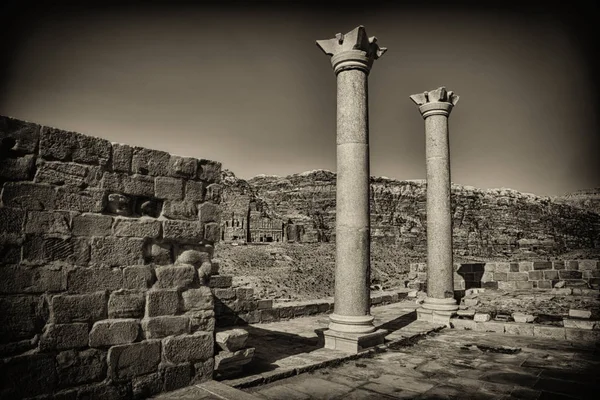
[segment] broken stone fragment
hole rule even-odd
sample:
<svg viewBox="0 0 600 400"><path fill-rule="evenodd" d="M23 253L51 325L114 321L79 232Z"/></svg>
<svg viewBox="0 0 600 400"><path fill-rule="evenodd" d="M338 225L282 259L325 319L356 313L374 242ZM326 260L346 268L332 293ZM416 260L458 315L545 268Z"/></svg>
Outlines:
<svg viewBox="0 0 600 400"><path fill-rule="evenodd" d="M248 332L242 329L231 329L233 330L222 331L216 333L216 341L218 345L221 349L225 351L234 352L243 349L246 345L247 340L249 336Z"/></svg>
<svg viewBox="0 0 600 400"><path fill-rule="evenodd" d="M463 301L466 306L475 306L480 303L478 299L471 298L470 298L463 299Z"/></svg>
<svg viewBox="0 0 600 400"><path fill-rule="evenodd" d="M408 292L407 297L412 298L416 298L417 296L418 291L417 290L413 290L413 291Z"/></svg>
<svg viewBox="0 0 600 400"><path fill-rule="evenodd" d="M491 320L491 317L489 313L476 313L474 316L474 321L479 322L486 322Z"/></svg>
<svg viewBox="0 0 600 400"><path fill-rule="evenodd" d="M461 317L472 317L475 315L475 311L473 310L463 310L459 309L457 312L457 315Z"/></svg>
<svg viewBox="0 0 600 400"><path fill-rule="evenodd" d="M565 281L561 281L557 283L554 286L554 288L563 288L565 286L566 282Z"/></svg>
<svg viewBox="0 0 600 400"><path fill-rule="evenodd" d="M255 352L255 348L246 348L248 349L239 350L235 352L222 351L215 356L215 371L222 371L227 370L233 368L238 368L251 362Z"/></svg>
<svg viewBox="0 0 600 400"><path fill-rule="evenodd" d="M108 195L107 211L113 214L124 216L131 216L131 202L130 198L126 196L121 194L114 193Z"/></svg>
<svg viewBox="0 0 600 400"><path fill-rule="evenodd" d="M512 316L515 322L520 323L532 323L534 322L536 317L534 315L522 313L513 313Z"/></svg>
<svg viewBox="0 0 600 400"><path fill-rule="evenodd" d="M576 318L588 319L591 318L591 311L585 310L570 309L569 312L569 317Z"/></svg>

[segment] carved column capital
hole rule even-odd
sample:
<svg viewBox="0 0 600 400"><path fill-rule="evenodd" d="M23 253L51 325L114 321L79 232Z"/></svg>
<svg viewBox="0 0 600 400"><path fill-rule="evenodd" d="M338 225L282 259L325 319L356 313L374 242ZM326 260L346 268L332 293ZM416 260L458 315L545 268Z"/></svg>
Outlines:
<svg viewBox="0 0 600 400"><path fill-rule="evenodd" d="M345 34L338 33L335 38L316 41L317 46L326 54L332 56L331 59L332 66L336 75L342 71L350 69L359 69L364 71L368 74L372 66L373 61L381 57L387 50L387 48L378 46L376 37L368 37L365 29L362 25Z"/></svg>
<svg viewBox="0 0 600 400"><path fill-rule="evenodd" d="M432 115L440 115L449 116L453 108L457 103L460 97L452 91L446 91L446 87L441 87L431 91L427 91L421 94L415 94L410 96L410 98L415 104L419 106L419 109L424 119Z"/></svg>

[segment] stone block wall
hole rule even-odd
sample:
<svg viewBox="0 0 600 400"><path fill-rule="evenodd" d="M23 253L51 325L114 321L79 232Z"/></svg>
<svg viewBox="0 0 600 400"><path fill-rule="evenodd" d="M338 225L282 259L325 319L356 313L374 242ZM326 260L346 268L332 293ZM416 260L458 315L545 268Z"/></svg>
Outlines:
<svg viewBox="0 0 600 400"><path fill-rule="evenodd" d="M105 140L0 116L0 182L2 186L0 214L0 398L144 398L154 393L175 389L196 381L211 379L214 365L214 301L206 276L217 273L212 263L214 241L219 240L220 163L171 155L165 152L109 142ZM183 259L180 255L192 251L198 260Z"/></svg>
<svg viewBox="0 0 600 400"><path fill-rule="evenodd" d="M459 264L454 264L454 291L462 291L472 288L485 288L506 290L529 289L552 289L557 285L569 288L600 289L600 262L595 260L569 260L567 261L533 261L477 263ZM426 289L427 275L427 267L425 263L415 263L410 265L409 280L409 287L422 290Z"/></svg>
<svg viewBox="0 0 600 400"><path fill-rule="evenodd" d="M232 288L230 277L219 277L213 276L210 283L213 288L215 304L216 327L222 327L237 326L249 324L273 322L307 316L331 313L334 309L334 301L333 297L315 300L282 302L276 302L271 299L259 299L255 298L253 289L248 287ZM384 305L400 301L407 297L408 290L400 289L398 290L370 291L371 306Z"/></svg>

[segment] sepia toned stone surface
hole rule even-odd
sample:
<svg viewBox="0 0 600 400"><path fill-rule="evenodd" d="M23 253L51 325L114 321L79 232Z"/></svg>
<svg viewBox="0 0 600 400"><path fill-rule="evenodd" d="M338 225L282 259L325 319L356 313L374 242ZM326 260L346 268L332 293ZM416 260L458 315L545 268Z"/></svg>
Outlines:
<svg viewBox="0 0 600 400"><path fill-rule="evenodd" d="M329 327L332 333L326 341L326 346L336 348L335 332L358 334L370 333L375 331L370 313L369 291L370 283L370 218L369 190L370 178L368 116L368 91L367 78L374 60L380 57L387 50L378 46L376 37L369 38L364 27L360 26L345 34L337 34L334 39L316 41L318 46L326 55L331 56L331 62L337 81L337 151L336 234L335 307Z"/></svg>
<svg viewBox="0 0 600 400"><path fill-rule="evenodd" d="M458 97L452 91L448 92L443 86L435 90L410 96L413 101L419 106L419 110L425 120L427 187L427 292L428 296L423 304L424 308L436 311L456 311L458 307L453 299L454 295L452 231L451 187L450 172L448 118L452 109L458 101Z"/></svg>

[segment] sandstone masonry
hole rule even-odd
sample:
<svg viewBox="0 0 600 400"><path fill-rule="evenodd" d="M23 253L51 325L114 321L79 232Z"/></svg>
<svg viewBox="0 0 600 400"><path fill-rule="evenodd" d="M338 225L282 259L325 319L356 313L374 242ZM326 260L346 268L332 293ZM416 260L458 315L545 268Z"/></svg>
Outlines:
<svg viewBox="0 0 600 400"><path fill-rule="evenodd" d="M0 398L145 398L156 393L211 379L214 365L214 303L210 285L212 281L231 282L231 277L210 276L219 270L212 262L214 241L219 240L221 163L175 156L164 152L125 145L6 117L0 117L0 261Z"/></svg>

